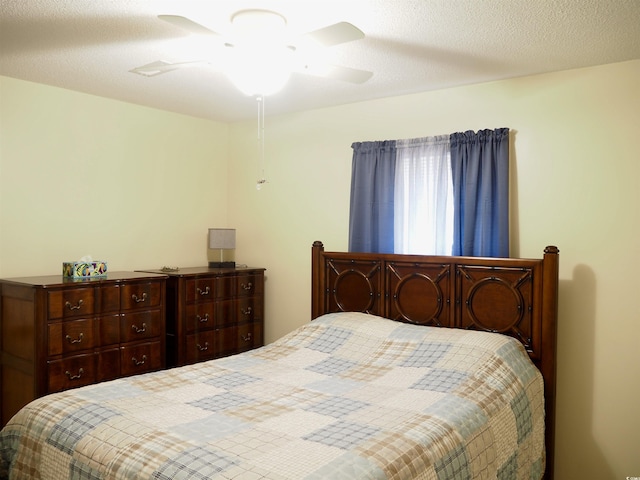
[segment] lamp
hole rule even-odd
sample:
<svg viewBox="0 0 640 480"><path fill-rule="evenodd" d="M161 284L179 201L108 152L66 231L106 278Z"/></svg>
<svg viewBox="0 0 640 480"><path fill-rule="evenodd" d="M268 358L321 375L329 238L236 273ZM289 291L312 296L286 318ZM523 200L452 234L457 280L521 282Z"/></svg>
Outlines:
<svg viewBox="0 0 640 480"><path fill-rule="evenodd" d="M264 46L254 45L246 46L242 45L236 47L226 69L226 75L238 89L248 96L262 95L261 96L271 95L281 90L289 79L292 70L293 52L289 47L281 46Z"/></svg>
<svg viewBox="0 0 640 480"><path fill-rule="evenodd" d="M233 15L231 20L234 30L234 37L229 50L225 69L227 76L238 89L248 96L258 95L263 96L275 93L283 88L292 73L295 48L287 45L286 40L286 19L279 14L268 10L250 9L240 11Z"/></svg>
<svg viewBox="0 0 640 480"><path fill-rule="evenodd" d="M211 228L208 230L209 268L235 268L235 246L236 230L223 228Z"/></svg>

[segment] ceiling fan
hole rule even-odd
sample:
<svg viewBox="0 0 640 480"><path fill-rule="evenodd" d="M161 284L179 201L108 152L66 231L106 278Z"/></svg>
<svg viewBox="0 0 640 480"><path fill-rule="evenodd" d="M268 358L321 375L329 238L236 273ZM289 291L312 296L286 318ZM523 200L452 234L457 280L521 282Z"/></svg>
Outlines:
<svg viewBox="0 0 640 480"><path fill-rule="evenodd" d="M329 64L319 59L318 53L325 48L364 38L364 33L352 24L345 22L336 23L307 33L291 39L285 18L278 13L266 10L251 9L240 11L231 16L231 32L225 37L185 17L173 15L158 15L159 19L194 34L206 36L213 39L223 50L216 58L176 63L171 63L160 60L132 69L131 72L147 76L154 76L178 69L196 65L207 64L223 71L236 86L247 95L257 95L262 96L274 93L284 86L292 72L329 78L358 84L366 82L374 74L368 71Z"/></svg>

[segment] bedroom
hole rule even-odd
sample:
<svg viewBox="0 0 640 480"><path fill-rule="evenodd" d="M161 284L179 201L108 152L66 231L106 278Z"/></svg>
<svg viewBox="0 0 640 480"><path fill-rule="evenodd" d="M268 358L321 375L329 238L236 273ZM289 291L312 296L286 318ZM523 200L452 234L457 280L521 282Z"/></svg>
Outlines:
<svg viewBox="0 0 640 480"><path fill-rule="evenodd" d="M561 251L559 308L556 478L620 478L640 472L636 455L640 429L635 400L640 393L640 367L636 358L640 314L630 279L638 267L640 226L637 183L640 173L635 145L640 123L640 60L382 99L267 118L269 184L259 191L255 190L255 122L214 122L5 77L0 77L1 110L0 151L0 277L57 272L61 262L87 254L106 259L113 270L200 265L206 261L206 228L226 225L238 229L237 260L266 269L266 339L267 343L309 320L309 246L319 239L331 250L346 249L352 141L371 139L400 138L506 126L514 130L512 153L512 255L538 257L547 244L557 244Z"/></svg>

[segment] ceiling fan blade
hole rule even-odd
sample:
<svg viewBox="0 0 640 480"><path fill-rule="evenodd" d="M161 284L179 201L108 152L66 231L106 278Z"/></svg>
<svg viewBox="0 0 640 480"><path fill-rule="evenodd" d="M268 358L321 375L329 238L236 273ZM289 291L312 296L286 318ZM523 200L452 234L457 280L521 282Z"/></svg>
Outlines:
<svg viewBox="0 0 640 480"><path fill-rule="evenodd" d="M356 84L361 84L369 80L373 76L373 72L346 67L333 65L317 65L305 64L303 67L298 69L299 72L315 76L324 77Z"/></svg>
<svg viewBox="0 0 640 480"><path fill-rule="evenodd" d="M301 38L305 40L310 40L322 46L328 47L364 38L364 33L359 29L353 25L347 22L341 22L306 33Z"/></svg>
<svg viewBox="0 0 640 480"><path fill-rule="evenodd" d="M206 35L212 35L219 36L219 34L185 17L173 15L158 15L158 18L180 28L195 34Z"/></svg>
<svg viewBox="0 0 640 480"><path fill-rule="evenodd" d="M204 61L195 61L175 63L169 63L161 60L131 69L129 72L139 74L145 76L150 77L165 73L182 68L190 67L207 63Z"/></svg>

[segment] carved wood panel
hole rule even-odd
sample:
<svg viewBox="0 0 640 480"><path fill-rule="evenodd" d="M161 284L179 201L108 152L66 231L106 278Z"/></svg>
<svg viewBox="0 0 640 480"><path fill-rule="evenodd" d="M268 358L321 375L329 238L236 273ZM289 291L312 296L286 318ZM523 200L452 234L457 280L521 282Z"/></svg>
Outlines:
<svg viewBox="0 0 640 480"><path fill-rule="evenodd" d="M450 326L450 279L451 265L445 264L422 264L399 262L388 262L386 266L387 291L389 296L386 307L385 316L392 319L416 324L438 326Z"/></svg>
<svg viewBox="0 0 640 480"><path fill-rule="evenodd" d="M379 315L383 315L381 296L383 289L383 275L380 261L344 261L337 259L329 259L326 263L326 312L351 311L356 311Z"/></svg>
<svg viewBox="0 0 640 480"><path fill-rule="evenodd" d="M456 272L456 289L458 293L456 319L457 326L469 329L483 330L511 335L521 341L529 352L534 350L534 341L537 341L537 332L533 314L533 268L507 268L458 265Z"/></svg>

